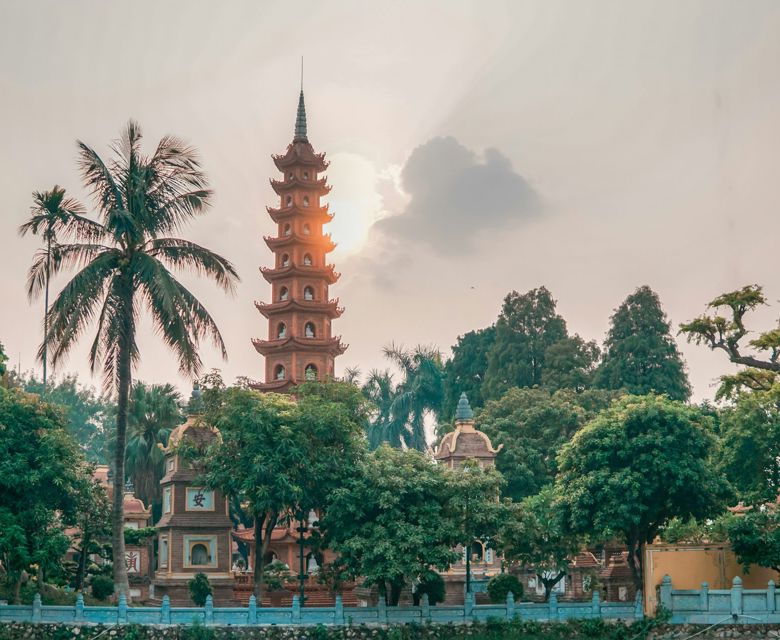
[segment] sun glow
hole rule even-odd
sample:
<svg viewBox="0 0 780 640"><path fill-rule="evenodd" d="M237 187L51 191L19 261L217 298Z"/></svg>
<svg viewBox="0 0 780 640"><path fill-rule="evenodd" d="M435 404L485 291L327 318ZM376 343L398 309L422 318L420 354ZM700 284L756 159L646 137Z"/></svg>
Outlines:
<svg viewBox="0 0 780 640"><path fill-rule="evenodd" d="M327 225L325 231L331 233L333 239L337 244L335 255L350 255L359 252L367 240L370 228L376 220L382 216L382 198L377 189L378 182L382 177L372 162L362 156L347 152L329 154L330 165L327 172L329 184L333 185L333 190L328 197L331 212L335 213L335 219Z"/></svg>

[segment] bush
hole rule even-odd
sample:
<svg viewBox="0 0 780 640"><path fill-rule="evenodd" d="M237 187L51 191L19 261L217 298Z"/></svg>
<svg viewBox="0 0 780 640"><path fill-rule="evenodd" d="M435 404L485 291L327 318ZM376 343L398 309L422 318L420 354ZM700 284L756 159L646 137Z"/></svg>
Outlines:
<svg viewBox="0 0 780 640"><path fill-rule="evenodd" d="M491 602L498 604L506 602L507 594L511 591L514 595L515 600L519 600L522 596L524 591L523 586L515 576L505 573L494 576L488 583L487 590Z"/></svg>
<svg viewBox="0 0 780 640"><path fill-rule="evenodd" d="M436 572L430 570L422 575L419 583L414 593L414 599L415 605L419 605L419 600L423 594L428 594L429 605L433 606L444 601L446 592L446 586L442 577Z"/></svg>
<svg viewBox="0 0 780 640"><path fill-rule="evenodd" d="M188 583L188 587L191 598L196 606L203 607L205 604L208 596L212 594L212 590L207 576L203 573L197 573Z"/></svg>
<svg viewBox="0 0 780 640"><path fill-rule="evenodd" d="M109 577L100 575L95 575L91 581L91 590L94 597L99 600L105 600L111 596L114 592L114 586L113 579Z"/></svg>

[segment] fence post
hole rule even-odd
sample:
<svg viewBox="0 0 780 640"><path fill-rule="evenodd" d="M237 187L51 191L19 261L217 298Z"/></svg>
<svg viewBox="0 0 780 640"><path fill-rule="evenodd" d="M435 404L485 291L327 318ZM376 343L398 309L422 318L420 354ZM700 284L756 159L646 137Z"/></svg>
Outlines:
<svg viewBox="0 0 780 640"><path fill-rule="evenodd" d="M377 611L378 619L378 623L383 624L387 624L387 607L385 598L385 594L378 594Z"/></svg>
<svg viewBox="0 0 780 640"><path fill-rule="evenodd" d="M424 593L421 597L420 601L421 607L421 614L423 621L430 620L430 605L428 593Z"/></svg>
<svg viewBox="0 0 780 640"><path fill-rule="evenodd" d="M206 599L204 610L206 624L213 624L214 611L213 598L211 594L209 594Z"/></svg>
<svg viewBox="0 0 780 640"><path fill-rule="evenodd" d="M254 594L250 596L248 606L248 624L252 625L257 624L257 602L256 597Z"/></svg>
<svg viewBox="0 0 780 640"><path fill-rule="evenodd" d="M735 576L732 583L731 596L731 611L732 615L737 614L742 614L743 610L743 590L742 581L739 576Z"/></svg>
<svg viewBox="0 0 780 640"><path fill-rule="evenodd" d="M33 600L32 609L32 622L42 622L42 605L40 593L36 593Z"/></svg>
<svg viewBox="0 0 780 640"><path fill-rule="evenodd" d="M470 620L473 614L474 602L474 593L469 591L465 593L464 600L464 616L466 620Z"/></svg>
<svg viewBox="0 0 780 640"><path fill-rule="evenodd" d="M121 592L119 598L117 610L117 623L122 624L127 622L127 608L128 608L126 596L124 592Z"/></svg>
<svg viewBox="0 0 780 640"><path fill-rule="evenodd" d="M334 624L339 625L344 625L345 623L344 611L342 595L338 594L335 598Z"/></svg>
<svg viewBox="0 0 780 640"><path fill-rule="evenodd" d="M598 590L594 589L592 593L591 612L591 616L596 618L600 617L601 612L600 601L600 594Z"/></svg>
<svg viewBox="0 0 780 640"><path fill-rule="evenodd" d="M767 611L770 613L774 613L776 608L775 589L775 583L773 580L769 580L767 588Z"/></svg>
<svg viewBox="0 0 780 640"><path fill-rule="evenodd" d="M299 624L301 621L301 608L299 595L293 595L292 604L292 624Z"/></svg>
<svg viewBox="0 0 780 640"><path fill-rule="evenodd" d="M162 624L171 624L171 610L170 599L168 595L164 595L162 600L161 609L160 615Z"/></svg>
<svg viewBox="0 0 780 640"><path fill-rule="evenodd" d="M506 603L506 616L508 620L513 620L515 616L515 604L514 595L511 590L507 592Z"/></svg>
<svg viewBox="0 0 780 640"><path fill-rule="evenodd" d="M660 605L667 610L671 612L672 610L672 583L671 578L668 574L663 577L660 588Z"/></svg>
<svg viewBox="0 0 780 640"><path fill-rule="evenodd" d="M707 582L702 582L701 586L700 597L700 611L705 612L709 611L709 586Z"/></svg>
<svg viewBox="0 0 780 640"><path fill-rule="evenodd" d="M552 591L548 602L548 619L551 621L556 621L558 618L558 602L557 593L554 591Z"/></svg>
<svg viewBox="0 0 780 640"><path fill-rule="evenodd" d="M643 595L642 590L637 590L635 600L635 604L634 615L635 619L639 620L644 618L643 599Z"/></svg>
<svg viewBox="0 0 780 640"><path fill-rule="evenodd" d="M79 621L83 620L84 614L84 600L83 596L80 592L77 596L75 604L75 620Z"/></svg>

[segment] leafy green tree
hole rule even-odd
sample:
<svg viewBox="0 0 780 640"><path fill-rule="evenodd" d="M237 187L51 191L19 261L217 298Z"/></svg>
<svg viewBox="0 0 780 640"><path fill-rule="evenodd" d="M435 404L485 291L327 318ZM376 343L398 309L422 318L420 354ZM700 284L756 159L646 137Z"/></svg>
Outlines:
<svg viewBox="0 0 780 640"><path fill-rule="evenodd" d="M429 605L432 606L444 602L446 595L446 583L440 574L428 569L420 578L413 593L413 601L415 606L419 606L419 602L423 595L427 595Z"/></svg>
<svg viewBox="0 0 780 640"><path fill-rule="evenodd" d="M66 432L61 412L40 400L38 396L0 387L0 500L0 560L14 589L14 599L18 602L23 572L33 564L39 565L42 575L58 566L70 543L63 532L64 528L75 523L78 510L80 491L84 488L88 470L77 445Z"/></svg>
<svg viewBox="0 0 780 640"><path fill-rule="evenodd" d="M401 435L393 433L392 413L391 409L395 391L392 374L388 371L372 370L362 388L364 394L372 406L367 423L366 429L369 449L373 451L384 442L388 441L397 442L400 447Z"/></svg>
<svg viewBox="0 0 780 640"><path fill-rule="evenodd" d="M483 329L469 332L457 338L457 342L452 348L452 357L445 364L444 370L445 376L445 390L442 411L442 419L448 421L452 420L458 400L464 391L467 395L473 408L478 408L484 406L484 399L482 393L482 387L488 366L488 355L495 340L496 330L494 325Z"/></svg>
<svg viewBox="0 0 780 640"><path fill-rule="evenodd" d="M729 496L729 486L722 476L713 472L712 454L715 446L708 419L699 409L659 396L626 396L601 413L578 432L571 441L563 446L558 457L559 471L555 486L565 515L565 528L572 533L587 535L593 542L620 536L628 549L628 561L636 586L642 588L641 544L651 542L671 518L702 518L717 513Z"/></svg>
<svg viewBox="0 0 780 640"><path fill-rule="evenodd" d="M662 308L658 295L647 286L642 286L626 298L611 317L611 324L604 346L604 355L595 375L595 384L600 388L618 390L622 389L629 393L638 395L650 393L664 394L675 400L688 400L691 390L685 370L685 366L674 339L670 332L670 325Z"/></svg>
<svg viewBox="0 0 780 640"><path fill-rule="evenodd" d="M502 573L492 577L487 584L487 591L491 602L497 604L501 604L505 603L509 592L512 592L516 601L522 597L524 590L523 586L516 576L506 573Z"/></svg>
<svg viewBox="0 0 780 640"><path fill-rule="evenodd" d="M545 362L541 380L541 386L552 391L563 389L571 389L577 391L584 391L592 386L597 364L600 356L600 350L594 341L587 342L575 334L550 345L545 352Z"/></svg>
<svg viewBox="0 0 780 640"><path fill-rule="evenodd" d="M731 519L727 530L731 547L739 562L747 569L752 565L756 565L780 571L780 515L775 505L771 505Z"/></svg>
<svg viewBox="0 0 780 640"><path fill-rule="evenodd" d="M188 581L188 589L192 600L195 605L199 607L205 606L207 597L212 594L212 588L209 582L207 575L203 573L197 573L192 579Z"/></svg>
<svg viewBox="0 0 780 640"><path fill-rule="evenodd" d="M495 330L495 340L488 354L488 363L482 395L485 399L496 399L512 387L530 387L541 385L547 349L552 345L567 337L566 322L556 311L556 304L550 292L544 286L523 294L513 291L505 297Z"/></svg>
<svg viewBox="0 0 780 640"><path fill-rule="evenodd" d="M89 555L101 550L101 541L110 535L110 510L108 497L102 484L90 474L83 479L77 497L75 522L77 531L71 543L78 550L78 563L74 580L74 588L79 591L83 589Z"/></svg>
<svg viewBox="0 0 780 640"><path fill-rule="evenodd" d="M470 550L475 542L479 541L491 548L495 548L497 535L507 514L507 506L498 499L504 480L500 473L493 467L483 467L475 460L466 460L461 466L448 471L448 488L449 496L446 513L455 525L460 544L464 548ZM467 568L466 587L470 591L470 564Z"/></svg>
<svg viewBox="0 0 780 640"><path fill-rule="evenodd" d="M166 446L171 432L181 423L183 418L179 405L181 398L179 393L171 384L157 385L148 385L137 381L132 388L129 407L126 455L126 472L133 482L136 495L158 513L162 502L160 482L164 474L164 454L158 445Z"/></svg>
<svg viewBox="0 0 780 640"><path fill-rule="evenodd" d="M7 366L6 364L8 360L8 356L6 354L3 345L0 341L0 378L4 377L7 371Z"/></svg>
<svg viewBox="0 0 780 640"><path fill-rule="evenodd" d="M42 352L43 374L43 388L46 389L47 379L47 345L50 278L52 274L52 262L56 263L59 259L57 235L61 233L70 234L90 233L92 222L84 217L85 209L76 199L66 197L66 190L56 184L51 190L33 193L33 203L29 220L19 227L19 233L23 236L29 233L42 236L46 246L36 253L28 282L28 295L32 300L39 295L42 287L44 291L44 338Z"/></svg>
<svg viewBox="0 0 780 640"><path fill-rule="evenodd" d="M123 488L125 477L125 454L130 390L133 370L140 356L136 339L137 324L143 308L177 358L183 375L196 375L202 367L198 349L200 339L211 338L225 357L225 347L215 322L200 301L174 277L169 269L185 269L213 280L226 291L232 291L238 276L229 261L194 243L167 236L207 209L211 194L195 151L177 138L166 136L161 140L152 156L142 154L140 126L131 121L113 148L115 156L107 163L88 145L79 142L79 164L85 186L93 193L100 216L99 222L85 219L68 231L74 242L58 245L57 258L48 269L46 261L35 259L29 274L30 294L38 293L49 276L74 267L80 268L52 303L47 316L48 329L39 356L48 350L56 367L97 318L97 331L88 354L92 370L102 365L106 387L115 390L117 399L112 517L112 545L115 557L124 558ZM113 562L115 591L130 594L124 562Z"/></svg>
<svg viewBox="0 0 780 640"><path fill-rule="evenodd" d="M599 390L589 390L579 393L569 390L563 390L553 393L543 389L522 389L514 388L505 393L500 399L488 402L478 416L478 427L489 436L494 446L504 445L497 457L496 466L506 480L504 495L518 501L527 496L535 494L554 481L557 470L557 452L585 423L610 404L616 393Z"/></svg>
<svg viewBox="0 0 780 640"><path fill-rule="evenodd" d="M719 467L735 489L739 498L751 504L775 500L780 492L780 385L776 384L767 391L744 392L739 394L733 404L723 409L720 415L720 442Z"/></svg>
<svg viewBox="0 0 780 640"><path fill-rule="evenodd" d="M264 581L264 562L273 529L281 522L325 504L328 493L348 481L365 449L363 434L366 407L362 395L353 385L331 382L327 383L306 383L296 388L297 403L288 395L268 394L237 388L227 389L213 414L206 415L221 432L221 439L205 453L203 474L207 485L220 489L232 500L245 506L245 511L254 521L256 569L254 590L259 599Z"/></svg>
<svg viewBox="0 0 780 640"><path fill-rule="evenodd" d="M49 379L46 389L46 401L63 408L66 419L66 428L80 446L88 461L99 464L105 464L108 460L107 442L111 419L112 405L108 399L97 395L93 388L80 384L75 374L68 374L59 379ZM44 385L42 380L31 375L20 380L22 387L26 392L44 394Z"/></svg>
<svg viewBox="0 0 780 640"><path fill-rule="evenodd" d="M570 561L582 549L583 537L566 529L564 512L558 501L553 487L548 486L539 493L512 505L514 513L506 521L501 534L502 550L505 560L510 563L517 563L524 567L532 567L545 589L545 602L549 599L553 587L566 575Z"/></svg>
<svg viewBox="0 0 780 640"><path fill-rule="evenodd" d="M453 549L459 540L459 531L447 514L449 497L448 478L444 468L434 464L419 451L394 449L383 445L358 464L356 472L330 494L325 515L321 522L327 545L339 555L338 563L354 578L362 575L367 586L377 586L381 597L385 597L390 605L397 605L403 587L412 580L424 575L431 569L445 570L459 557Z"/></svg>
<svg viewBox="0 0 780 640"><path fill-rule="evenodd" d="M766 298L760 285L747 285L741 289L721 294L709 303L708 308L717 311L714 316L705 314L689 322L680 325L680 332L686 334L688 341L706 345L712 350L720 350L725 352L731 362L756 370L766 372L763 376L757 372L753 372L756 381L764 382L760 387L764 390L768 372L770 382L774 381L774 376L780 372L780 328L775 328L761 333L745 345L740 343L750 333L744 321L747 314L767 304ZM728 317L717 313L721 309L728 310ZM750 352L744 352L745 347L753 350Z"/></svg>

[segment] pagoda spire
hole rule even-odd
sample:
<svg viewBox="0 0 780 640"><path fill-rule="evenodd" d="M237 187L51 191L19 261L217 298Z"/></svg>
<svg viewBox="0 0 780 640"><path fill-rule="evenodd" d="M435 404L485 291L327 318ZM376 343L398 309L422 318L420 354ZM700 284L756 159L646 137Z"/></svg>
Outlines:
<svg viewBox="0 0 780 640"><path fill-rule="evenodd" d="M305 106L303 89L301 89L299 98L295 128L295 132L293 142L308 142L307 135L307 127Z"/></svg>

